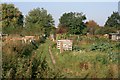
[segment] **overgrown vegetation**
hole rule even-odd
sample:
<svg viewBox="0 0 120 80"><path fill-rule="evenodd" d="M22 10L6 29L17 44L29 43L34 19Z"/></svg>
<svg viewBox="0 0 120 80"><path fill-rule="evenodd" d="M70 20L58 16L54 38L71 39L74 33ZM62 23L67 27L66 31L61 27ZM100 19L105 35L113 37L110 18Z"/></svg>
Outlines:
<svg viewBox="0 0 120 80"><path fill-rule="evenodd" d="M55 72L54 69L51 68L48 64L48 62L45 55L45 51L42 49L41 48L43 47L41 46L38 48L41 49L41 51L39 52L35 52L39 49L34 46L35 45L29 44L23 44L20 42L11 42L8 44L4 44L2 53L4 55L2 56L3 62L2 60L3 64L2 65L3 69L2 73L3 73L2 75L3 79L6 78L10 78L14 79L21 78L30 78L34 79L39 78L54 78L61 77L63 76L59 73L61 72ZM38 43L35 43L39 45L41 43L38 41ZM47 52L46 52L47 55L49 53ZM42 42L41 45L43 44Z"/></svg>
<svg viewBox="0 0 120 80"><path fill-rule="evenodd" d="M105 37L97 38L94 36L80 36L75 38L75 36L71 38L75 39L73 46L73 51L65 51L62 53L59 52L59 50L56 50L56 47L54 43L53 44L52 51L55 57L57 63L56 66L58 68L68 77L75 78L73 77L84 78L118 78L118 65L119 58L118 58L120 51L118 50L120 42L114 42L104 38Z"/></svg>
<svg viewBox="0 0 120 80"><path fill-rule="evenodd" d="M38 78L42 79L43 78L83 78L83 79L90 78L119 78L118 69L119 64L118 63L119 59L120 47L120 42L115 42L103 37L102 35L111 33L115 32L120 29L120 16L117 12L113 12L113 13L108 19L104 27L100 27L94 20L91 20L85 23L84 20L86 20L86 16L82 13L78 12L73 12L65 13L61 16L59 20L60 22L57 29L54 26L54 21L52 15L48 13L46 9L40 8L35 8L28 12L28 15L26 15L25 22L22 20L24 19L23 15L20 10L13 5L15 4L9 4L3 3L2 6L2 12L1 17L0 24L2 24L2 30L4 34L9 34L9 36L5 36L1 39L3 39L1 43L2 43L2 65L3 69L2 70L2 75L3 79L8 78L14 79L23 78L30 78L34 79ZM56 40L63 39L68 39L73 40L73 50L71 51L65 51L62 53L58 52L60 51L56 48L57 43L49 40L49 35L52 34L56 34ZM28 35L33 36L41 36L40 40L34 42L22 43L21 40L13 40L13 41L8 37L11 36L12 37L18 35L21 37ZM56 61L56 65L53 65L49 54L49 45L51 48L51 50L54 57Z"/></svg>

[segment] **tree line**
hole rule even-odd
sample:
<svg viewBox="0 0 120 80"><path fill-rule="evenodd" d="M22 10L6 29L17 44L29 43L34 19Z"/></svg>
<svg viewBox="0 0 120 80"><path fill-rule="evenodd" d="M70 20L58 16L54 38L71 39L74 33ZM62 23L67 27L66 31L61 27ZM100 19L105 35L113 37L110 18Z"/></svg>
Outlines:
<svg viewBox="0 0 120 80"><path fill-rule="evenodd" d="M55 22L51 14L50 14L43 8L35 8L29 11L28 14L29 15L24 16L20 10L16 7L15 8L14 4L8 4L4 3L3 2L1 10L2 12L2 17L0 21L1 24L2 22L2 32L6 34L14 34L35 35L39 35L46 34L48 37L50 33L57 33L61 34L65 33L78 35L80 34L84 34L88 33L93 34L103 34L107 33L114 32L119 29L120 29L120 16L118 12L113 12L108 18L106 22L105 23L104 27L100 27L94 20L92 20L85 22L86 18L86 15L81 12L73 12L65 13L61 16L59 20L59 24L57 28L55 27L54 22Z"/></svg>

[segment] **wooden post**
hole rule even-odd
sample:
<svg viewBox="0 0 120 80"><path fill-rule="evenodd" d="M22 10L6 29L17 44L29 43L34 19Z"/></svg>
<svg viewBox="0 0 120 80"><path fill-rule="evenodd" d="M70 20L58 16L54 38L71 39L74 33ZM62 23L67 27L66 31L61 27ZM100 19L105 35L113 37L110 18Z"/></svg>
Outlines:
<svg viewBox="0 0 120 80"><path fill-rule="evenodd" d="M61 40L60 45L60 53L64 52L63 51L63 42Z"/></svg>

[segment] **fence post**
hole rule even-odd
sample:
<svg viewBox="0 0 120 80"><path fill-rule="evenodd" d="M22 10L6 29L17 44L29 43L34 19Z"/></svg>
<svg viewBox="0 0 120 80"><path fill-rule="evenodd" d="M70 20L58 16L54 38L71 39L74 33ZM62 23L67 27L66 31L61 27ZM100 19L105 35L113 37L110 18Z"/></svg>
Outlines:
<svg viewBox="0 0 120 80"><path fill-rule="evenodd" d="M64 52L63 51L63 42L61 40L60 45L60 53Z"/></svg>

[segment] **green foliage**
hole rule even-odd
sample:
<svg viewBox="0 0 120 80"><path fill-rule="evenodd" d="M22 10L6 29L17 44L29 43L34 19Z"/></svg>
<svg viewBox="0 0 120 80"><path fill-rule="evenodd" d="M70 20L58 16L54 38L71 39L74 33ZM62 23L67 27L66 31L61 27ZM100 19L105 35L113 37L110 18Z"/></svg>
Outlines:
<svg viewBox="0 0 120 80"><path fill-rule="evenodd" d="M113 46L108 43L95 43L97 44L93 44L90 48L91 51L101 51L112 50L113 48Z"/></svg>
<svg viewBox="0 0 120 80"><path fill-rule="evenodd" d="M100 44L96 43L98 44L93 44L90 49L92 51L99 51L107 53L103 55L106 55L106 57L101 57L100 59L104 61L102 62L106 61L104 60L107 59L111 62L118 63L118 60L119 52L118 52L114 50L118 50L119 46L119 44L114 44L114 45L107 43L98 43ZM98 57L100 57L99 55ZM107 61L107 63L108 63L108 62ZM104 58L105 58L105 59L104 59Z"/></svg>
<svg viewBox="0 0 120 80"><path fill-rule="evenodd" d="M40 43L44 43L46 39L45 35L44 37L43 35L40 40Z"/></svg>
<svg viewBox="0 0 120 80"><path fill-rule="evenodd" d="M21 34L21 33L23 29L23 27L22 26L16 27L10 26L12 27L7 26L9 27L4 27L2 28L2 32L6 34Z"/></svg>
<svg viewBox="0 0 120 80"><path fill-rule="evenodd" d="M120 50L120 43L119 43L115 45L116 48Z"/></svg>
<svg viewBox="0 0 120 80"><path fill-rule="evenodd" d="M120 16L118 12L112 12L114 13L110 15L112 16L108 17L108 19L105 24L105 26L114 27L118 29L120 29Z"/></svg>
<svg viewBox="0 0 120 80"><path fill-rule="evenodd" d="M109 61L116 63L118 63L119 59L119 52L108 52L108 57Z"/></svg>
<svg viewBox="0 0 120 80"><path fill-rule="evenodd" d="M36 51L39 51L31 44L21 44L18 42L16 43L11 43L4 46L3 47L2 63L3 61L2 68L3 68L2 73L2 77L5 78L10 78L14 79L21 78L30 78L34 79L38 78L42 79L43 78L56 78L63 77L59 71L54 71L54 69L50 68L48 64L48 62L45 55L49 53L47 53L48 51L43 52L46 48L39 47L41 51L40 50L37 54ZM46 52L46 54L44 54L45 52ZM42 43L41 45L43 45Z"/></svg>
<svg viewBox="0 0 120 80"><path fill-rule="evenodd" d="M44 34L48 35L52 29L54 25L54 23L53 19L51 15L46 12L48 11L42 8L40 9L41 8L38 8L31 10L27 16L26 15L25 21L26 27L25 27L27 31L28 29L28 32L30 32L34 34L36 33L37 34Z"/></svg>
<svg viewBox="0 0 120 80"><path fill-rule="evenodd" d="M46 59L41 57L37 57L36 54L31 55L33 56L26 58L28 57L23 58L25 57L17 57L17 55L15 56L11 55L10 54L8 58L7 56L7 60L4 59L6 59L4 54L3 59L4 57L3 62L3 72L2 70L3 74L3 78L13 78L11 79L20 78L34 78L32 79L39 78L43 78L50 77L50 72L52 75L52 72L47 64Z"/></svg>
<svg viewBox="0 0 120 80"><path fill-rule="evenodd" d="M23 17L22 13L18 10L19 9L15 7L14 4L8 4L4 3L3 5L2 3L2 21L1 19L2 25L2 29L3 33L9 33L13 32L13 29L15 33L16 32L16 28L22 27L23 25ZM9 31L8 32L8 30L9 30Z"/></svg>
<svg viewBox="0 0 120 80"><path fill-rule="evenodd" d="M96 30L95 33L96 34L102 34L103 35L104 34L115 33L117 29L114 27L108 27L104 26L106 27L101 27Z"/></svg>
<svg viewBox="0 0 120 80"><path fill-rule="evenodd" d="M62 25L68 28L68 33L73 34L82 34L82 30L86 27L85 26L83 21L86 19L85 15L84 15L81 13L77 13L73 12L75 13L71 12L69 13L64 13L59 20L61 25Z"/></svg>
<svg viewBox="0 0 120 80"><path fill-rule="evenodd" d="M57 34L56 40L57 38L57 40L62 39L68 39L69 35L67 34Z"/></svg>
<svg viewBox="0 0 120 80"><path fill-rule="evenodd" d="M57 44L58 43L54 43L51 45L52 48L56 48Z"/></svg>
<svg viewBox="0 0 120 80"><path fill-rule="evenodd" d="M80 47L76 45L77 46L73 46L73 50L75 51L79 51L80 49Z"/></svg>

